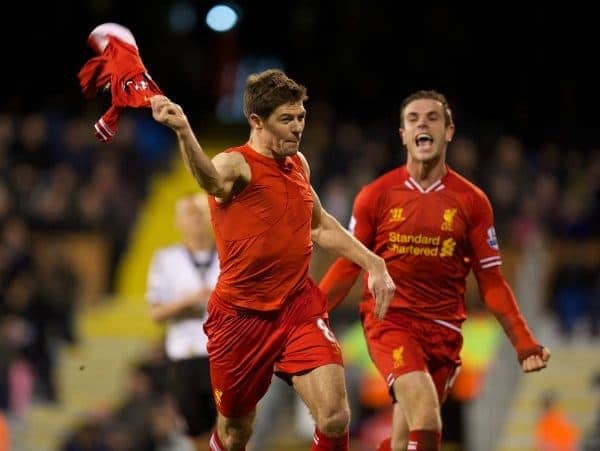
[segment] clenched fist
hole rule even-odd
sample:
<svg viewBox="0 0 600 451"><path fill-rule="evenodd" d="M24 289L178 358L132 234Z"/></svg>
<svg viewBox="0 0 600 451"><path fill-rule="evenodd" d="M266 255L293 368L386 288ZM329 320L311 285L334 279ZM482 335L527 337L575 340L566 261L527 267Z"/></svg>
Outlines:
<svg viewBox="0 0 600 451"><path fill-rule="evenodd" d="M176 132L180 132L188 128L189 128L189 122L183 110L180 106L164 96L154 96L150 99L153 118L158 122L169 127Z"/></svg>

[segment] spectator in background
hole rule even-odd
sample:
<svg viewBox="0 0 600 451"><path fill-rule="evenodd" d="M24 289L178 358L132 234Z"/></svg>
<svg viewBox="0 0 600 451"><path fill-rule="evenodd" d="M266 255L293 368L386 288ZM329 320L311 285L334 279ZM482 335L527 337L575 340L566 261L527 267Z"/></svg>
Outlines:
<svg viewBox="0 0 600 451"><path fill-rule="evenodd" d="M203 328L208 300L215 286L219 271L219 265L212 233L206 195L196 194L182 197L176 202L176 223L182 235L182 242L156 251L149 269L147 297L150 304L150 313L155 322L167 322L166 352L170 362L170 391L175 399L178 410L186 421L186 432L198 451L208 450L210 432L214 425L216 414L211 387L208 356L206 345L208 340Z"/></svg>
<svg viewBox="0 0 600 451"><path fill-rule="evenodd" d="M550 391L542 394L540 401L540 414L535 426L535 451L576 451L579 437L579 432L577 428L567 416L564 410L559 404L555 393Z"/></svg>

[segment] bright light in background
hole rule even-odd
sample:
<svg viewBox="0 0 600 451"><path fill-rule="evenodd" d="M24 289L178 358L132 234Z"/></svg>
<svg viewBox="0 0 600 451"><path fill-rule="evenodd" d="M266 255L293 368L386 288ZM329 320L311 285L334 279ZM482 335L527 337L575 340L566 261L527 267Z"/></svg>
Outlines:
<svg viewBox="0 0 600 451"><path fill-rule="evenodd" d="M234 27L238 20L238 15L234 9L227 5L219 4L221 5L216 5L209 10L206 17L206 24L213 30L219 32L224 32L229 30Z"/></svg>

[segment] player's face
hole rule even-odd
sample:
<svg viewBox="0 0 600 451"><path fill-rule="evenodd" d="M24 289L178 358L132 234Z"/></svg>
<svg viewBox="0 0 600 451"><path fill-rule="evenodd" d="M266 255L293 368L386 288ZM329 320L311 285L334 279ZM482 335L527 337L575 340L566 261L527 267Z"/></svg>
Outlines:
<svg viewBox="0 0 600 451"><path fill-rule="evenodd" d="M445 152L448 142L450 142L454 133L454 125L450 124L446 124L443 105L439 101L432 99L417 99L408 104L405 108L403 114L403 128L400 128L400 133L403 143L407 149L410 159L417 162L430 162L445 158Z"/></svg>
<svg viewBox="0 0 600 451"><path fill-rule="evenodd" d="M265 120L263 131L267 147L275 154L282 157L294 155L298 152L302 135L305 125L306 111L302 102L281 105Z"/></svg>

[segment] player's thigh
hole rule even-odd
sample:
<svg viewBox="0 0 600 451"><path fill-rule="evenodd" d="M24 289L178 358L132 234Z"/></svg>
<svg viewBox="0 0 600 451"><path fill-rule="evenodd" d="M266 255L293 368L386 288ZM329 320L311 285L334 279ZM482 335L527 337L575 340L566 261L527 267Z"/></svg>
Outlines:
<svg viewBox="0 0 600 451"><path fill-rule="evenodd" d="M399 406L405 413L409 428L413 429L416 427L438 427L440 422L439 414L440 406L436 388L433 380L428 371L414 371L412 372L403 374L397 377L393 384L393 392Z"/></svg>
<svg viewBox="0 0 600 451"><path fill-rule="evenodd" d="M425 371L416 371L404 374L396 378L393 385L393 391L398 403L400 404L400 408L406 412L413 410L418 410L420 406L428 405L431 408L439 408L439 403L436 388L431 375Z"/></svg>
<svg viewBox="0 0 600 451"><path fill-rule="evenodd" d="M316 368L304 374L292 376L293 387L308 407L312 415L317 419L338 414L344 416L348 416L349 412L343 367L338 364L328 364Z"/></svg>

